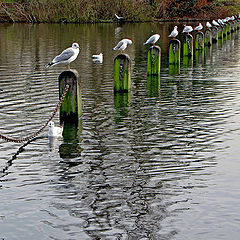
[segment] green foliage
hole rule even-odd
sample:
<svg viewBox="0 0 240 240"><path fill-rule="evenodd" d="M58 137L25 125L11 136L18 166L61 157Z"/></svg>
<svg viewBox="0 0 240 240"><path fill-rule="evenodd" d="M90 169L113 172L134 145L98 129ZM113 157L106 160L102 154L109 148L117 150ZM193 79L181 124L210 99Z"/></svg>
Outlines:
<svg viewBox="0 0 240 240"><path fill-rule="evenodd" d="M129 21L143 21L156 19L191 18L209 18L224 17L238 13L240 9L239 0L186 0L17 0L2 0L0 3L1 4L0 13L0 21L13 21L36 22L92 22L111 21L115 19L114 14L116 13Z"/></svg>

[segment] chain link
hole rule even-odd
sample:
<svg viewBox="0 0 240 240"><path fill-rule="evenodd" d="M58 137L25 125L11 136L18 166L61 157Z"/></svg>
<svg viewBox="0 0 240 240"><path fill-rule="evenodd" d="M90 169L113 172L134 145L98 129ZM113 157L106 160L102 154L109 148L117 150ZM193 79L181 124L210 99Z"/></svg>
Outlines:
<svg viewBox="0 0 240 240"><path fill-rule="evenodd" d="M5 136L1 134L0 133L0 138L2 138L4 140L11 142L15 142L19 143L27 141L29 141L34 138L42 132L47 126L49 122L53 119L60 107L69 89L69 85L67 84L64 89L63 93L59 101L59 102L56 107L49 119L40 129L31 135L27 137L21 138L16 138Z"/></svg>

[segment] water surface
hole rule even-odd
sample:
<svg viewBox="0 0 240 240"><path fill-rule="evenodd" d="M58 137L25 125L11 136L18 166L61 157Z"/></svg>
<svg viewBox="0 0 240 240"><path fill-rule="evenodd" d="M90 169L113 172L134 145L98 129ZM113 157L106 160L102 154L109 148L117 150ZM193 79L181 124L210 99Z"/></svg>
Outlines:
<svg viewBox="0 0 240 240"><path fill-rule="evenodd" d="M59 65L46 70L45 65L64 49L76 41L80 44L81 50L78 59L70 66L79 72L82 86L83 112L78 127L68 126L63 138L50 141L45 130L37 139L18 151L23 144L0 141L0 197L0 238L12 240L34 239L38 240L51 239L63 240L96 239L224 239L239 239L240 230L239 205L240 192L239 187L240 99L239 95L240 53L239 33L232 34L222 43L216 44L206 51L204 55L194 59L192 66L181 65L180 74L169 75L167 51L169 42L168 35L175 24L139 23L120 26L113 24L87 24L83 25L67 24L0 24L0 130L1 134L17 137L29 135L40 128L48 119L58 101L58 76L67 67ZM116 43L124 37L132 39L134 43L126 50L132 60L132 89L129 94L117 95L113 94L113 60L117 53L112 50ZM147 47L142 44L152 33L161 33L159 44L162 50L162 63L159 89L146 75ZM101 64L92 62L91 54L104 53L104 62ZM60 122L58 113L53 121ZM178 24L181 30L183 24Z"/></svg>

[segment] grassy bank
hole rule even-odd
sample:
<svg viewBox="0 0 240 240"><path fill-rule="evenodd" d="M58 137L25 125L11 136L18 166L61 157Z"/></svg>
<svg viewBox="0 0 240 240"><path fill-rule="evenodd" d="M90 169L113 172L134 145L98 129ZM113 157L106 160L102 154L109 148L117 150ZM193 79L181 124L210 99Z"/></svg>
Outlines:
<svg viewBox="0 0 240 240"><path fill-rule="evenodd" d="M0 12L0 21L23 22L77 22L81 23L90 22L99 22L114 21L114 12L123 17L128 21L141 21L162 20L185 19L205 19L222 18L234 14L238 14L240 9L239 0L214 0L210 1L204 0L20 0L16 1L12 0L0 1L1 5Z"/></svg>

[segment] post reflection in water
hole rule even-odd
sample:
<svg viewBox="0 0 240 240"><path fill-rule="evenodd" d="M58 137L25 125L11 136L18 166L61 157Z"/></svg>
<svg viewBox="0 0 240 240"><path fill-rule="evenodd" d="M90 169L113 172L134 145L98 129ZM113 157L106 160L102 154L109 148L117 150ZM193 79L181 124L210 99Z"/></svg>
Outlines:
<svg viewBox="0 0 240 240"><path fill-rule="evenodd" d="M60 66L46 70L45 65L62 49L71 46L72 42L79 42L81 50L78 59L71 64L80 74L83 107L82 115L77 124L65 123L63 137L51 141L46 134L27 145L16 154L18 147L13 143L1 141L0 154L0 167L6 171L1 175L0 230L0 238L9 239L60 239L120 239L238 239L238 204L239 200L237 180L239 173L238 148L240 140L239 113L240 106L239 95L239 63L240 49L238 33L230 34L224 41L195 54L194 59L187 57L186 64L169 65L168 53L169 41L168 35L174 25L179 24L179 33L183 26L178 23L144 23L130 24L126 23L120 26L116 24L40 24L36 25L14 24L0 24L0 57L0 103L1 107L0 120L0 133L16 136L28 135L38 129L49 117L59 99L58 76L64 69ZM132 58L132 89L127 93L113 93L113 62L115 55L111 48L124 37L132 39L133 43L126 53ZM159 76L147 76L147 49L143 47L143 42L154 33L162 35L158 43L161 48L161 71ZM91 55L102 52L105 56L102 64L93 63ZM15 159L7 164L14 154ZM54 120L60 119L58 113Z"/></svg>

